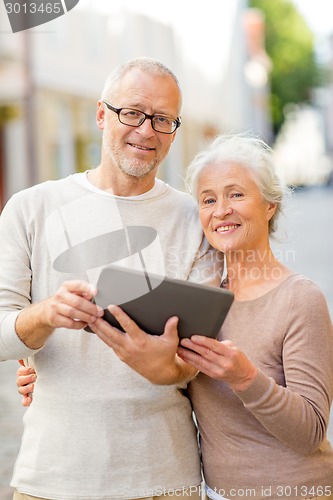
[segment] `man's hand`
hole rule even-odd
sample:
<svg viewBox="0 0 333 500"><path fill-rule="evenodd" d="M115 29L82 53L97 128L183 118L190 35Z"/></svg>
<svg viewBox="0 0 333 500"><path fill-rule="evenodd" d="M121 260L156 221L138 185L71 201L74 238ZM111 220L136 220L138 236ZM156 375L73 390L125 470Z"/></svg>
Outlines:
<svg viewBox="0 0 333 500"><path fill-rule="evenodd" d="M89 325L93 332L97 334L100 339L113 349L120 360L124 362L133 369L154 384L165 385L170 385L183 382L188 381L195 376L196 370L179 358L177 352L179 341L177 330L178 318L174 317L170 318L166 323L163 335L152 335L148 334L139 328L135 322L118 306L109 306L109 310L114 316L125 331L125 333L112 326L104 320L100 318L96 320L93 324Z"/></svg>
<svg viewBox="0 0 333 500"><path fill-rule="evenodd" d="M58 290L55 295L47 299L23 309L18 316L16 322L16 331L21 340L31 349L37 349L43 346L45 342L54 329L62 327L75 330L81 329L95 322L97 318L103 316L103 309L95 305L92 301L96 291L89 283L82 281L66 281Z"/></svg>
<svg viewBox="0 0 333 500"><path fill-rule="evenodd" d="M32 367L20 366L17 371L16 375L17 375L16 383L18 388L18 392L22 395L22 405L27 408L32 402L32 394L34 390L34 382L36 381L37 377L36 373Z"/></svg>

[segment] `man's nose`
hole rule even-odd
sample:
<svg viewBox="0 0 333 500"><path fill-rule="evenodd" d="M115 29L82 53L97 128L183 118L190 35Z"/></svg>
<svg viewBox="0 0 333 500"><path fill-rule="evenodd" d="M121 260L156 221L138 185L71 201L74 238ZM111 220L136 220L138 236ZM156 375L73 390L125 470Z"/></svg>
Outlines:
<svg viewBox="0 0 333 500"><path fill-rule="evenodd" d="M154 135L155 133L154 129L152 128L152 124L150 119L148 118L146 118L142 124L140 126L136 127L136 129L142 136L146 137L150 137Z"/></svg>

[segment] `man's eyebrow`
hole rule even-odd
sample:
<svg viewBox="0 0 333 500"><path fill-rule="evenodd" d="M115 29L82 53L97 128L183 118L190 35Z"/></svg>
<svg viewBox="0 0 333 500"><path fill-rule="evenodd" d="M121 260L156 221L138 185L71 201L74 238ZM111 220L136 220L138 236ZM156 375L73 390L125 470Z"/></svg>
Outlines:
<svg viewBox="0 0 333 500"><path fill-rule="evenodd" d="M124 108L133 109L142 110L139 108L143 108L141 107L143 106L137 103L134 103L130 102L132 103L127 103L121 107L123 107Z"/></svg>
<svg viewBox="0 0 333 500"><path fill-rule="evenodd" d="M144 112L142 109L143 105L136 102L134 104L132 103L125 106L121 106L124 108L131 109L135 109L135 110ZM171 112L163 111L155 111L152 113L146 113L148 114L157 115L161 115L165 116L170 117L172 118L173 116Z"/></svg>

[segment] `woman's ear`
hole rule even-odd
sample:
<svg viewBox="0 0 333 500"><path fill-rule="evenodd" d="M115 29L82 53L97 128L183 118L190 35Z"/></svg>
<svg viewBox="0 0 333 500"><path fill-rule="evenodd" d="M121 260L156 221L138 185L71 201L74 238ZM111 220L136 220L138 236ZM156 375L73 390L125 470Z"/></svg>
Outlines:
<svg viewBox="0 0 333 500"><path fill-rule="evenodd" d="M277 204L273 202L268 202L267 215L267 221L268 221L272 218L275 213L277 208Z"/></svg>

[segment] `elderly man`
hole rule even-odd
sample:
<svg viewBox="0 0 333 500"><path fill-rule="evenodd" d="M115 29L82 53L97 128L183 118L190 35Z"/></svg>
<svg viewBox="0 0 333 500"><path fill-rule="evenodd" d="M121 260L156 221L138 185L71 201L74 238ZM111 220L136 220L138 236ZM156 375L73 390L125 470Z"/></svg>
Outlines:
<svg viewBox="0 0 333 500"><path fill-rule="evenodd" d="M46 182L16 194L6 205L0 220L0 360L25 358L25 363L33 367L38 376L33 403L25 415L25 428L12 482L15 499L88 500L152 499L173 497L199 499L201 476L195 428L189 401L180 391L194 374L192 368L177 357L172 364L171 385L153 385L121 361L113 350L92 333L83 329L99 320L103 312L93 301L99 275L104 268L114 262L133 268L144 266L148 271L182 279L216 282L220 279L220 261L203 237L195 204L189 196L172 188L156 178L157 169L168 153L180 123L181 93L177 79L167 67L155 60L141 58L126 63L112 72L105 85L97 110L97 125L103 133L101 163L97 168L56 181ZM166 325L163 342L176 342L176 323L171 320Z"/></svg>

